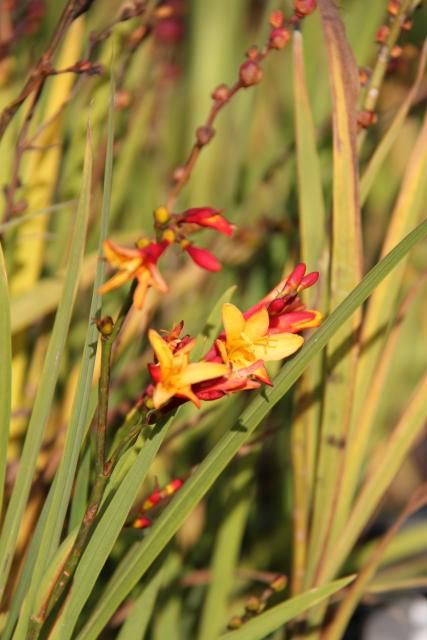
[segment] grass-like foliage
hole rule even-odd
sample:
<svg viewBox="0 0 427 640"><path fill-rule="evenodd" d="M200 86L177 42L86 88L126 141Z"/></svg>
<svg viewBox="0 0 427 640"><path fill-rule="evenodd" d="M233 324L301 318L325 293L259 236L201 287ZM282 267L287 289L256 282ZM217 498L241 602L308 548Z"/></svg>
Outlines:
<svg viewBox="0 0 427 640"><path fill-rule="evenodd" d="M425 8L419 0L349 0L341 10L333 0L255 1L246 0L43 1L0 4L0 180L2 184L0 234L0 634L2 640L132 639L260 640L264 638L340 640L355 623L358 605L381 604L390 594L427 587L427 524L420 515L427 502L427 481L420 454L427 415L426 264L427 153Z"/></svg>

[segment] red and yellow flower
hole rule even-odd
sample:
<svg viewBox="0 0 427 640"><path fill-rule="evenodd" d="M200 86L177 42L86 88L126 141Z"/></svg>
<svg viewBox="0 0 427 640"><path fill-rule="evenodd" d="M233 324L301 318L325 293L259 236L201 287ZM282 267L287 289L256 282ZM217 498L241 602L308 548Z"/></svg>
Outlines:
<svg viewBox="0 0 427 640"><path fill-rule="evenodd" d="M143 307L145 296L148 288L152 286L164 293L169 290L157 267L157 261L168 246L167 242L158 243L149 241L141 243L141 246L133 248L124 247L109 240L104 242L103 248L105 257L114 268L118 269L117 273L100 287L99 291L101 294L106 293L124 284L129 281L136 279L137 283L133 299L135 307L139 309Z"/></svg>
<svg viewBox="0 0 427 640"><path fill-rule="evenodd" d="M175 396L191 400L196 406L200 408L200 400L192 389L192 385L204 381L221 377L227 374L230 369L227 365L215 362L203 362L189 363L189 353L194 346L195 340L189 340L176 349L162 338L157 332L151 329L148 334L149 340L157 358L158 364L150 367L150 372L156 384L153 391L152 400L155 408L159 409Z"/></svg>

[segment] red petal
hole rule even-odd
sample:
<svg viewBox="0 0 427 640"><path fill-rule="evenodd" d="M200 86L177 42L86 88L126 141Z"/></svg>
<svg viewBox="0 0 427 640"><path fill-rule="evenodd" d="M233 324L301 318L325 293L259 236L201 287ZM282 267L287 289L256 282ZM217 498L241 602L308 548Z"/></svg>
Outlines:
<svg viewBox="0 0 427 640"><path fill-rule="evenodd" d="M192 245L188 245L185 250L190 256L193 261L199 266L209 271L217 272L221 269L221 265L215 256L205 249L198 248Z"/></svg>

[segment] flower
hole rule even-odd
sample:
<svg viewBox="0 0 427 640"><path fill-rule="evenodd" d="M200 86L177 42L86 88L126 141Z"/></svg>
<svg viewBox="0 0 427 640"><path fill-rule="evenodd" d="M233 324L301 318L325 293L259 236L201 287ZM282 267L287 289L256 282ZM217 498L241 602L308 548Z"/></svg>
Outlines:
<svg viewBox="0 0 427 640"><path fill-rule="evenodd" d="M304 339L300 336L288 332L282 333L272 333L269 328L270 320L269 314L266 308L262 307L247 319L237 307L230 303L225 303L222 312L225 334L225 338L219 338L215 344L224 362L231 365L233 370L243 369L258 363L253 375L267 384L271 384L269 377L264 366L264 362L280 360L292 354L302 346Z"/></svg>
<svg viewBox="0 0 427 640"><path fill-rule="evenodd" d="M230 223L221 214L223 212L209 207L201 207L199 208L193 208L186 211L177 218L177 225L186 224L194 224L199 226L212 228L219 232L229 236L233 234L233 229Z"/></svg>
<svg viewBox="0 0 427 640"><path fill-rule="evenodd" d="M206 270L215 272L221 270L221 265L215 256L208 251L208 250L197 247L191 244L188 240L181 241L181 246L189 255L195 264Z"/></svg>
<svg viewBox="0 0 427 640"><path fill-rule="evenodd" d="M141 309L143 305L147 288L153 286L163 293L167 292L168 288L157 268L157 262L169 243L165 241L161 243L148 242L139 247L131 248L123 247L109 240L104 242L103 248L106 259L112 266L118 269L117 273L99 288L99 293L103 294L112 290L133 279L137 279L138 283L134 293L133 301L136 308Z"/></svg>
<svg viewBox="0 0 427 640"><path fill-rule="evenodd" d="M189 354L195 343L194 339L188 341L176 349L165 341L155 330L150 329L148 335L151 344L158 360L158 365L150 366L150 372L156 384L154 388L152 399L155 408L158 409L165 404L174 396L189 399L199 408L201 402L192 389L192 385L203 381L221 377L227 374L230 369L227 365L215 362L205 362L189 363Z"/></svg>

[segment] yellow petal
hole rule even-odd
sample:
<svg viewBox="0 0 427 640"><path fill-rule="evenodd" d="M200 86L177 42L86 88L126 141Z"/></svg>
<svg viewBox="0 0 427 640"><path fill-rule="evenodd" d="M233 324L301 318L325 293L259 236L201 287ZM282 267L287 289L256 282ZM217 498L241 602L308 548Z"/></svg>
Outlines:
<svg viewBox="0 0 427 640"><path fill-rule="evenodd" d="M161 383L158 383L155 388L153 394L152 400L155 408L158 409L169 401L175 394L175 390L166 389Z"/></svg>
<svg viewBox="0 0 427 640"><path fill-rule="evenodd" d="M185 386L226 375L229 371L229 369L226 365L219 363L202 362L198 363L193 363L188 365L182 372L179 378L181 384Z"/></svg>
<svg viewBox="0 0 427 640"><path fill-rule="evenodd" d="M120 271L102 285L98 290L99 293L102 294L106 293L122 285L128 281L133 278L125 271Z"/></svg>
<svg viewBox="0 0 427 640"><path fill-rule="evenodd" d="M187 386L189 387L180 388L178 392L177 391L177 395L188 398L190 400L194 403L197 408L200 408L201 404L200 400L199 399L194 393L191 388L191 386Z"/></svg>
<svg viewBox="0 0 427 640"><path fill-rule="evenodd" d="M251 316L246 322L244 330L244 334L251 340L253 340L266 335L269 325L269 316L268 312L266 308L262 307L262 308Z"/></svg>
<svg viewBox="0 0 427 640"><path fill-rule="evenodd" d="M237 307L230 303L224 303L222 310L222 315L223 321L227 342L232 342L239 339L241 332L244 331L245 325L245 320L243 315Z"/></svg>
<svg viewBox="0 0 427 640"><path fill-rule="evenodd" d="M139 250L130 248L123 247L111 241L108 240L103 243L103 248L104 254L109 263L117 268L121 267L125 263L134 260L139 264L141 260Z"/></svg>
<svg viewBox="0 0 427 640"><path fill-rule="evenodd" d="M171 366L173 358L173 356L167 344L155 330L151 329L148 332L148 337L154 351L160 364L161 374Z"/></svg>
<svg viewBox="0 0 427 640"><path fill-rule="evenodd" d="M273 361L280 360L291 355L301 347L304 341L304 339L299 335L287 333L270 335L264 344L253 344L253 351L256 357L265 361Z"/></svg>

